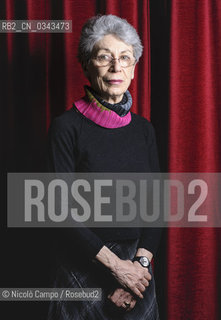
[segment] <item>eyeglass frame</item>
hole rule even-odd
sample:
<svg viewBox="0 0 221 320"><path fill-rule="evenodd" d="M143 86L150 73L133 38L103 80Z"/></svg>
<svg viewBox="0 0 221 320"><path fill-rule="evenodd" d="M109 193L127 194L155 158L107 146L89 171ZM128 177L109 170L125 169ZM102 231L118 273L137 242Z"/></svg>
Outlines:
<svg viewBox="0 0 221 320"><path fill-rule="evenodd" d="M133 64L123 67L121 64L120 60L119 62L120 58L115 58L111 57L111 60L106 64L108 65L98 66L99 67L104 67L113 65L113 61L118 60L119 63L122 68L127 68L132 66L136 64L137 61L135 57L134 58L135 60ZM97 60L98 55L97 57L93 57L89 60L94 60L98 61Z"/></svg>

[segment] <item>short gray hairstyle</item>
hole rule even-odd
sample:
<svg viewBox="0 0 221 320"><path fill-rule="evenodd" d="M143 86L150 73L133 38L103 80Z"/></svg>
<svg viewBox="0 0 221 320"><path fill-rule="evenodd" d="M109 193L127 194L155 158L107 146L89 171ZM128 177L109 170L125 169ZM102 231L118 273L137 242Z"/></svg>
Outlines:
<svg viewBox="0 0 221 320"><path fill-rule="evenodd" d="M121 18L114 15L108 14L110 15L98 15L93 17L86 21L82 29L79 43L78 52L78 59L82 66L86 65L89 61L91 57L92 52L94 45L106 35L112 34L127 44L133 47L134 56L137 62L142 55L143 47L140 38L137 33L137 32L133 26L127 22L127 20Z"/></svg>

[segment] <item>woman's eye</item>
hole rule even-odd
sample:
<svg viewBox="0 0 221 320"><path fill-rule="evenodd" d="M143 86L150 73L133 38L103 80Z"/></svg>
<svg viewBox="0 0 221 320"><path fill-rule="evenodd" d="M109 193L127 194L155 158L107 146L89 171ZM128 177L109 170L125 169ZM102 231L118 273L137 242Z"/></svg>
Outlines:
<svg viewBox="0 0 221 320"><path fill-rule="evenodd" d="M121 60L128 61L130 60L130 57L126 55L124 55L120 57Z"/></svg>
<svg viewBox="0 0 221 320"><path fill-rule="evenodd" d="M105 55L100 55L96 58L98 58L98 60L103 61L107 61L111 60L111 56Z"/></svg>

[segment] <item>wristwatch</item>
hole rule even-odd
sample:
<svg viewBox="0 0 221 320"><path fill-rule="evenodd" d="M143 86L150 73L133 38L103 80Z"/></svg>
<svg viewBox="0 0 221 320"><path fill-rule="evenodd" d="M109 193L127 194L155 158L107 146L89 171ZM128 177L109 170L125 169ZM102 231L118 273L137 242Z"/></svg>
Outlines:
<svg viewBox="0 0 221 320"><path fill-rule="evenodd" d="M142 266L148 268L150 265L150 260L145 256L138 256L134 257L133 261L138 261L141 265Z"/></svg>

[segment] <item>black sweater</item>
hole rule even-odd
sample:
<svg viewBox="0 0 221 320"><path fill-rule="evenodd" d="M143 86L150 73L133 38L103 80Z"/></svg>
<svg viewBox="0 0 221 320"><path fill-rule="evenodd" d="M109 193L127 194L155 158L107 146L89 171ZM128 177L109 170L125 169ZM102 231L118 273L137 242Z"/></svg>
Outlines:
<svg viewBox="0 0 221 320"><path fill-rule="evenodd" d="M75 106L55 119L52 123L49 132L49 161L50 171L57 172L158 172L159 168L156 144L154 130L150 122L144 118L131 112L132 117L131 121L127 126L111 129L101 127L82 115ZM135 239L140 238L138 248L145 248L155 254L159 243L160 235L160 228L146 228L67 228L65 233L69 235L68 240L69 247L75 252L79 246L86 256L91 259L95 257L106 241L118 240Z"/></svg>

